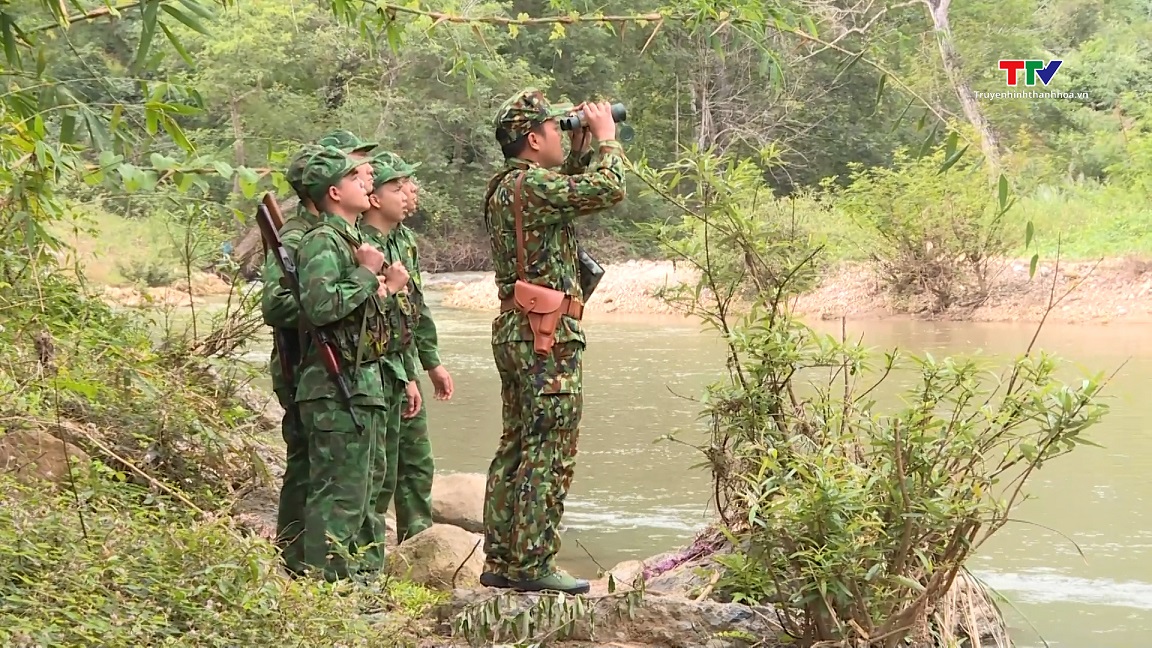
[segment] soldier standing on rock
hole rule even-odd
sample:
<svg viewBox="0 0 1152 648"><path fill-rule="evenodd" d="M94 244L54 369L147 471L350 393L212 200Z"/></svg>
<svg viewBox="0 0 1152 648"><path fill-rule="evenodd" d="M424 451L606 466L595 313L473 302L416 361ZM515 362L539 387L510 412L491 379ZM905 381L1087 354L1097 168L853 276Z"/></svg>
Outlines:
<svg viewBox="0 0 1152 648"><path fill-rule="evenodd" d="M413 177L415 167L393 153L385 151L374 156L374 174L395 173L401 190L407 197L407 209L390 228L385 244L385 252L389 263L398 261L403 263L410 276L408 298L412 308L410 324L413 338L407 349L413 365L418 363L429 376L437 399L449 400L454 392L451 376L440 361L436 326L424 297L415 232L403 223L415 210L418 200L418 187ZM420 407L413 415L402 417L395 467L394 499L398 542L402 542L432 526L432 486L434 475L434 461L428 431L426 408L421 398ZM391 502L380 500L378 512L382 514Z"/></svg>
<svg viewBox="0 0 1152 648"><path fill-rule="evenodd" d="M496 115L495 134L506 160L504 169L489 181L485 212L502 312L493 320L492 352L501 380L503 432L488 474L484 515L486 565L480 581L485 586L529 591L554 590L575 594L589 591L588 581L575 578L554 566L560 543L558 529L574 467L582 405L582 356L586 341L579 323L583 308L578 269L575 220L621 202L626 193L623 151L616 137L609 103L584 103L585 126L570 133L571 152L565 161L558 117L572 113L572 106L552 106L538 89L527 89L510 98ZM598 141L595 153L591 152L589 134Z"/></svg>

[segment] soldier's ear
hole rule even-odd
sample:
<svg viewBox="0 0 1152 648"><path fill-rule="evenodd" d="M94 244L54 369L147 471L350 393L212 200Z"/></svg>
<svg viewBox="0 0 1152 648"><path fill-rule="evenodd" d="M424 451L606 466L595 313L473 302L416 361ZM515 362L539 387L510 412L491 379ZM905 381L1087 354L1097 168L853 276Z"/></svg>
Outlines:
<svg viewBox="0 0 1152 648"><path fill-rule="evenodd" d="M368 195L370 206L375 209L379 209L381 206L379 199L374 192Z"/></svg>

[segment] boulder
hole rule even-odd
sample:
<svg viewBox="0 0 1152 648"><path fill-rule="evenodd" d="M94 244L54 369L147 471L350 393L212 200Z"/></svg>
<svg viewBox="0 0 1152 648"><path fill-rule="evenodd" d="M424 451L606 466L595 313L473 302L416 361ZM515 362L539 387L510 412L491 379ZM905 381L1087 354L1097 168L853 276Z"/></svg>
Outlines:
<svg viewBox="0 0 1152 648"><path fill-rule="evenodd" d="M60 481L68 478L68 458L74 459L79 466L85 466L90 460L89 456L81 449L54 436L45 431L37 429L9 429L0 433L0 472L12 475L25 482L36 480Z"/></svg>
<svg viewBox="0 0 1152 648"><path fill-rule="evenodd" d="M449 591L456 587L471 587L478 586L486 557L483 551L483 538L478 534L469 532L459 527L445 524L434 524L433 526L410 538L390 552L388 562L389 573L395 577L412 581L435 590Z"/></svg>
<svg viewBox="0 0 1152 648"><path fill-rule="evenodd" d="M478 473L435 474L432 488L433 522L456 526L473 533L483 533L483 513L486 476Z"/></svg>

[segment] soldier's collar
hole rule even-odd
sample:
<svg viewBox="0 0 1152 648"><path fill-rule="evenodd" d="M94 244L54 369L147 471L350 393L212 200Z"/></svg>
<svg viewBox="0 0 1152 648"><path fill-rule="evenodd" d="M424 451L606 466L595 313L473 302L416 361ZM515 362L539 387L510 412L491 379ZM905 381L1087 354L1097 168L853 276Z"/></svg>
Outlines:
<svg viewBox="0 0 1152 648"><path fill-rule="evenodd" d="M539 166L539 164L535 162L516 157L506 159L505 168L525 170Z"/></svg>

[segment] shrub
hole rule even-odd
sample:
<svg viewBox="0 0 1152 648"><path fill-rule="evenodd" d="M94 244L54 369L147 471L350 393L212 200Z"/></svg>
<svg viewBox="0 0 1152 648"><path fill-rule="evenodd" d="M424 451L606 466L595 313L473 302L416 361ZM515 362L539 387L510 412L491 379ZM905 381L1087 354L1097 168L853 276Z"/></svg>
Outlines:
<svg viewBox="0 0 1152 648"><path fill-rule="evenodd" d="M736 552L719 560L724 570L716 588L722 598L749 603L774 602L781 610L781 620L796 645L894 647L907 639L950 635L958 624L945 617L956 609L954 589L970 554L1008 521L1028 478L1045 464L1087 442L1083 433L1106 412L1097 401L1103 382L1098 376L1070 385L1055 380L1057 361L1030 348L995 377L991 367L969 359L907 356L895 350L877 358L860 345L817 332L788 313L787 299L802 289L812 253L804 240L759 237L751 202L759 179L701 155L679 163L696 194L712 197L706 208L688 209L680 231L665 231L667 245L702 270L698 286L680 299L689 311L712 323L727 342L729 376L709 388L704 414L710 425L710 439L700 447L711 464L723 529ZM758 274L763 266L778 268L759 282L745 315L733 316L731 292L703 290L710 286L729 286ZM912 385L898 393L902 405L881 405L882 396L897 396L885 381L897 372L913 377ZM866 185L880 189L859 192L854 200L894 189L901 180ZM987 628L966 628L976 637ZM984 202L971 194L970 206ZM923 175L923 167L903 165Z"/></svg>
<svg viewBox="0 0 1152 648"><path fill-rule="evenodd" d="M1003 218L1008 206L988 184L987 174L975 164L959 162L944 170L947 148L941 148L915 159L903 151L896 152L892 166L867 168L851 162L851 182L845 189L830 190L837 209L857 223L866 232L868 253L892 294L901 301L927 297L926 309L938 313L954 306L976 307L988 297L993 264L1010 250Z"/></svg>

